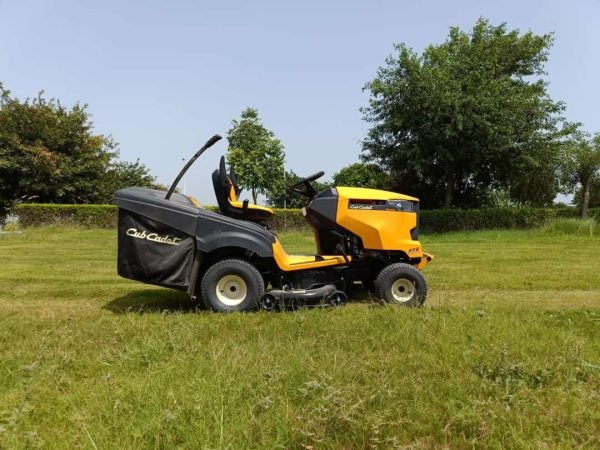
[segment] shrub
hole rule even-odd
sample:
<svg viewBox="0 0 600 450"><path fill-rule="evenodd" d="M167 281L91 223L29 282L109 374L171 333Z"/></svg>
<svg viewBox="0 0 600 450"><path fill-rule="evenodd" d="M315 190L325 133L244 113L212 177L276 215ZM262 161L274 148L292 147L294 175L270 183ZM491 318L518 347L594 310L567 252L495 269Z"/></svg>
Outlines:
<svg viewBox="0 0 600 450"><path fill-rule="evenodd" d="M467 209L454 209L422 210L420 217L420 229L424 232L437 232L464 231L488 229L508 229L512 228L521 229L541 227L554 217L573 218L578 217L578 210L574 208L511 208ZM600 208L590 210L590 217L600 218Z"/></svg>
<svg viewBox="0 0 600 450"><path fill-rule="evenodd" d="M272 208L274 213L268 224L273 229L277 231L292 230L297 230L308 229L309 227L302 213L301 209L294 209ZM205 208L216 212L220 211L217 206L205 206Z"/></svg>
<svg viewBox="0 0 600 450"><path fill-rule="evenodd" d="M579 218L580 212L579 208L572 207L570 208L563 208L557 209L556 217ZM595 218L596 220L600 220L600 208L590 208L588 211L588 218Z"/></svg>
<svg viewBox="0 0 600 450"><path fill-rule="evenodd" d="M271 220L271 226L276 230L282 231L285 230L297 230L308 229L309 227L300 209L291 209L275 208L273 217Z"/></svg>
<svg viewBox="0 0 600 450"><path fill-rule="evenodd" d="M577 208L565 208L511 208L467 209L423 210L420 215L420 230L425 233L514 228L518 229L542 227L550 220L556 218L578 218ZM112 205L74 205L52 204L18 204L15 209L21 227L26 227L59 224L101 228L115 228L117 223L117 207ZM308 225L299 209L276 209L269 225L276 231L295 230L308 230ZM590 217L600 221L600 208L590 209ZM207 205L207 209L218 211L217 207Z"/></svg>
<svg viewBox="0 0 600 450"><path fill-rule="evenodd" d="M596 219L592 218L585 219L561 217L556 217L551 219L544 225L543 230L550 233L555 234L583 235L594 236L598 225Z"/></svg>
<svg viewBox="0 0 600 450"><path fill-rule="evenodd" d="M83 204L79 205L63 204L23 204L16 205L15 210L20 227L29 227L49 225L71 225L92 228L115 228L117 224L117 207L113 205L95 205ZM307 226L300 209L274 209L274 215L270 222L270 226L277 231L303 229ZM218 211L218 207L212 206L205 207L213 211Z"/></svg>
<svg viewBox="0 0 600 450"><path fill-rule="evenodd" d="M426 232L468 231L469 230L519 228L530 228L542 225L554 213L549 209L501 208L492 208L488 209L472 209L468 210L460 209L454 209L426 210L421 212L420 223L421 229Z"/></svg>
<svg viewBox="0 0 600 450"><path fill-rule="evenodd" d="M117 223L117 208L112 205L95 205L83 204L79 205L65 204L27 204L23 203L16 206L15 211L19 221L19 225L23 227L27 227L60 224L58 225L73 225L91 228L115 228Z"/></svg>
<svg viewBox="0 0 600 450"><path fill-rule="evenodd" d="M0 231L7 232L15 232L19 229L18 228L17 224L13 222L9 222L9 223L4 224L0 230Z"/></svg>

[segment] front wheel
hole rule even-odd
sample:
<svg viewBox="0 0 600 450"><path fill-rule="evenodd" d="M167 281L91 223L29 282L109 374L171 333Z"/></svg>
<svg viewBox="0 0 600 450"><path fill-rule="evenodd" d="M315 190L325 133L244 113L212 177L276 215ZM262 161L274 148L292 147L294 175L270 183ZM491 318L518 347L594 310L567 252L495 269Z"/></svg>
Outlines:
<svg viewBox="0 0 600 450"><path fill-rule="evenodd" d="M426 280L420 271L411 265L403 263L395 263L384 267L375 279L375 291L379 298L383 300L387 303L412 307L419 307L425 302L428 290Z"/></svg>
<svg viewBox="0 0 600 450"><path fill-rule="evenodd" d="M209 268L203 276L201 284L201 296L204 303L207 307L220 312L249 311L256 309L258 301L264 295L264 282L258 270L248 262L237 259L227 259L218 262Z"/></svg>

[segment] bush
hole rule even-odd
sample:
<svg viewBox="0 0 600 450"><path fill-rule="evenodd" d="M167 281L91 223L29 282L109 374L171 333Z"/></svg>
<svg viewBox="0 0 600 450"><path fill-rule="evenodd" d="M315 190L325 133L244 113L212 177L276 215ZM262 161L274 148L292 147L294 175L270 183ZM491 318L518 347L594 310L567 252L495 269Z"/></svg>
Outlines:
<svg viewBox="0 0 600 450"><path fill-rule="evenodd" d="M553 234L562 235L566 234L571 235L584 235L593 237L596 232L598 225L596 219L592 218L583 219L575 218L557 217L549 220L543 227L543 231Z"/></svg>
<svg viewBox="0 0 600 450"><path fill-rule="evenodd" d="M557 209L556 217L579 218L580 213L580 209L577 207L572 207L568 208L561 208ZM590 208L588 211L588 218L595 218L596 220L600 220L600 208Z"/></svg>
<svg viewBox="0 0 600 450"><path fill-rule="evenodd" d="M496 208L464 210L466 209L422 210L420 216L420 230L425 233L513 228L518 229L542 227L550 220L556 218L578 218L578 209L566 207L564 208ZM117 207L112 205L73 205L51 204L18 204L15 209L21 227L26 227L59 224L80 226L92 228L115 228L117 223ZM308 225L299 209L276 209L269 225L276 231L297 230L308 230ZM590 209L590 217L600 221L600 208ZM207 209L218 211L218 207L208 206Z"/></svg>
<svg viewBox="0 0 600 450"><path fill-rule="evenodd" d="M14 211L18 218L20 227L28 227L50 225L72 225L90 228L116 228L117 222L117 210L116 206L110 205L95 205L83 204L79 205L67 204L27 204L23 203L16 206Z"/></svg>
<svg viewBox="0 0 600 450"><path fill-rule="evenodd" d="M23 204L16 205L15 210L20 227L29 227L51 225L61 225L80 226L90 228L116 228L117 222L117 207L113 205L99 205L45 204ZM304 229L307 225L300 209L279 209L275 208L273 217L270 222L270 226L277 231ZM212 206L205 207L213 211L218 211L218 207Z"/></svg>
<svg viewBox="0 0 600 450"><path fill-rule="evenodd" d="M528 209L506 208L491 208L489 209L451 209L425 210L421 212L420 221L420 227L423 232L438 232L461 231L477 230L499 228L503 229L510 228L530 228L543 225L548 217L552 216L552 211L548 209Z"/></svg>
<svg viewBox="0 0 600 450"><path fill-rule="evenodd" d="M302 213L301 209L294 209L272 208L274 213L274 214L268 223L269 227L277 231L310 229ZM216 212L220 211L217 206L205 206L205 208Z"/></svg>
<svg viewBox="0 0 600 450"><path fill-rule="evenodd" d="M578 217L578 210L574 208L511 208L467 209L454 209L422 210L420 217L420 229L424 232L441 232L492 229L521 229L541 227L554 217L573 218ZM600 208L590 210L590 217L600 218Z"/></svg>
<svg viewBox="0 0 600 450"><path fill-rule="evenodd" d="M292 209L274 208L274 215L271 220L271 224L270 226L276 230L280 231L309 229L309 226L300 209Z"/></svg>

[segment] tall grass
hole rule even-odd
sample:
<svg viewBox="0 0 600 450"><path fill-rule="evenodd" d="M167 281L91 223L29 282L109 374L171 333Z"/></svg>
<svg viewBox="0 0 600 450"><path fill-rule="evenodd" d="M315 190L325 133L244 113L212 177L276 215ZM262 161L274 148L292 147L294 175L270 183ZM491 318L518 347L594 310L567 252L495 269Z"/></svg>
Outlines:
<svg viewBox="0 0 600 450"><path fill-rule="evenodd" d="M543 231L553 234L574 235L588 236L592 237L597 233L598 223L594 218L581 219L577 218L554 218L550 220L542 227Z"/></svg>

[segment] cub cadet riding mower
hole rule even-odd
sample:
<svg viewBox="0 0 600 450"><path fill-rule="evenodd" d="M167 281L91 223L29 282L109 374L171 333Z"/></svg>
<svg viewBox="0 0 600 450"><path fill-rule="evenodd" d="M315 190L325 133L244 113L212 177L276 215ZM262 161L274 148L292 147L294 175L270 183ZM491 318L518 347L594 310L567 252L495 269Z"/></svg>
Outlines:
<svg viewBox="0 0 600 450"><path fill-rule="evenodd" d="M126 278L185 291L194 299L201 299L206 306L218 311L248 311L258 308L273 309L280 305L339 305L346 301L346 292L353 284L361 282L380 299L388 303L419 307L427 297L427 285L421 271L433 257L423 252L418 237L419 199L387 191L346 187L334 187L318 193L310 183L324 175L321 171L290 186L289 190L305 196L309 200L303 212L315 235L318 253L314 255L288 255L275 234L266 227L266 221L273 213L271 209L237 201L240 191L233 171L226 173L224 156L212 176L220 213L202 208L193 198L174 192L183 175L201 154L222 137L214 135L185 165L167 192L137 187L122 189L115 193L114 202L119 208L118 243L118 274Z"/></svg>

